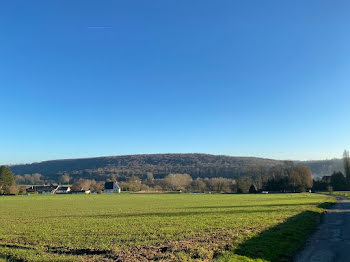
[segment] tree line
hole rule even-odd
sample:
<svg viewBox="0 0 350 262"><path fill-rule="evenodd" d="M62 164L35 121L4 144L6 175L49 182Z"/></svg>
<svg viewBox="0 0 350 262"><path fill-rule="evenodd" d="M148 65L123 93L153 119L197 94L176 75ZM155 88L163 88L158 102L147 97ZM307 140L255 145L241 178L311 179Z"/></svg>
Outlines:
<svg viewBox="0 0 350 262"><path fill-rule="evenodd" d="M206 192L229 193L256 193L265 190L276 192L303 192L312 189L313 185L312 173L308 167L302 166L291 167L279 166L270 170L269 176L264 176L258 175L250 177L246 176L235 179L221 177L209 178L193 178L188 174L168 174L165 178L159 179L155 179L152 173L147 173L147 178L143 180L136 176L129 177L126 181L122 181L118 183L122 190L123 191L147 191L151 192L168 191L195 192L202 193ZM81 186L85 184L85 188L89 185L98 187L99 183L94 180L86 179L79 179L73 186L84 188Z"/></svg>
<svg viewBox="0 0 350 262"><path fill-rule="evenodd" d="M207 192L230 193L255 193L259 191L265 190L277 192L302 192L312 188L312 175L310 169L304 166L281 165L272 167L266 172L252 176L246 176L235 179L222 177L204 178L194 178L188 174L177 174L175 173L169 174L163 178L154 178L154 176L150 171L145 175L146 179L141 179L137 176L132 176L123 181L118 181L118 183L123 191L170 191L193 192ZM29 185L36 184L45 184L46 180L43 180L41 174L35 173L31 175L27 174L20 176L14 176L9 168L1 166L0 183L0 194L14 194L18 192L20 188L23 193L23 187L17 187L16 180L18 184L25 183ZM65 184L72 182L72 190L91 190L95 192L102 192L106 181L117 181L118 176L114 175L110 176L107 180L100 180L79 178L74 180L67 174L63 174L56 183Z"/></svg>

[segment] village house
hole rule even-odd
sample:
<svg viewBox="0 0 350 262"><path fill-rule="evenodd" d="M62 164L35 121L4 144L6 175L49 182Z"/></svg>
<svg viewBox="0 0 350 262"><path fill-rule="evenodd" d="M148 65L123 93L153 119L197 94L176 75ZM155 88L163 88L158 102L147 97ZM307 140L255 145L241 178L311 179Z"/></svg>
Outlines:
<svg viewBox="0 0 350 262"><path fill-rule="evenodd" d="M60 187L56 190L56 194L66 194L70 192L71 190L71 188L66 186L58 186Z"/></svg>
<svg viewBox="0 0 350 262"><path fill-rule="evenodd" d="M121 191L120 187L119 186L116 182L106 182L104 188L104 192L108 194L115 193L120 193Z"/></svg>
<svg viewBox="0 0 350 262"><path fill-rule="evenodd" d="M58 185L52 185L52 184L48 186L42 185L44 186L32 186L26 189L27 194L28 193L31 193L36 192L40 194L55 194L59 187Z"/></svg>
<svg viewBox="0 0 350 262"><path fill-rule="evenodd" d="M321 180L322 182L331 183L331 176L323 176Z"/></svg>

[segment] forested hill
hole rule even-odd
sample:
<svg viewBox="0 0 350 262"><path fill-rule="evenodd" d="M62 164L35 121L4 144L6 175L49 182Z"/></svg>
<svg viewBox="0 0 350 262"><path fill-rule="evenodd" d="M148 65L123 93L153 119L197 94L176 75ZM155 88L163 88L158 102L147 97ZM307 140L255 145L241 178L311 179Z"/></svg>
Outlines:
<svg viewBox="0 0 350 262"><path fill-rule="evenodd" d="M342 159L332 159L330 160L325 160L305 161L295 161L296 166L297 165L303 165L308 166L311 170L313 174L314 178L325 176L328 176L335 172L339 171L344 172L343 161Z"/></svg>
<svg viewBox="0 0 350 262"><path fill-rule="evenodd" d="M223 156L203 154L149 154L147 155L133 155L104 157L80 159L57 160L21 165L15 165L10 167L13 172L18 175L40 173L46 178L56 180L64 173L68 173L72 178L87 178L101 180L117 175L118 179L122 180L134 175L144 179L148 172L152 173L156 179L164 177L170 173L189 173L193 178L200 177L218 177L235 178L246 175L253 175L277 165L283 165L284 162L275 160L249 157L239 157Z"/></svg>
<svg viewBox="0 0 350 262"><path fill-rule="evenodd" d="M103 157L80 159L54 160L22 165L15 165L10 167L13 172L18 175L38 173L42 174L47 179L51 179L57 181L63 173L67 173L73 178L86 178L98 180L104 180L111 177L123 180L131 176L137 176L144 179L148 173L152 173L155 178L162 178L171 173L188 173L194 178L198 177L205 178L217 177L236 178L247 175L251 176L262 175L266 174L267 170L274 166L284 165L287 162L268 159L249 157L237 157L216 155L200 154L146 154L144 155L134 155ZM315 161L297 161L294 163L309 166L315 177L321 177L324 175L330 175L335 171L343 171L342 160L338 159L333 160Z"/></svg>

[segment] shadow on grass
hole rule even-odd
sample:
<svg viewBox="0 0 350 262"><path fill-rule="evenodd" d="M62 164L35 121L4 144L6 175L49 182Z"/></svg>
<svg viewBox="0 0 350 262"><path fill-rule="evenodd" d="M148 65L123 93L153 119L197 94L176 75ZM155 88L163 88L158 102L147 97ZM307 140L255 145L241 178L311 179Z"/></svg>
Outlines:
<svg viewBox="0 0 350 262"><path fill-rule="evenodd" d="M320 221L321 213L312 211L305 211L295 216L290 218L285 222L267 230L254 237L249 239L238 246L233 252L231 251L223 256L223 261L229 261L231 256L237 255L253 259L275 262L283 262L292 261L294 256L303 246L310 235L315 232ZM330 207L333 204L325 202L317 206L325 209Z"/></svg>
<svg viewBox="0 0 350 262"><path fill-rule="evenodd" d="M124 218L150 217L178 217L193 216L214 215L218 216L222 215L245 214L262 214L268 212L279 212L282 208L259 209L255 209L249 210L246 208L237 209L233 208L228 208L225 210L219 210L207 209L211 211L201 211L198 209L195 211L181 211L171 212L167 211L161 212L127 213L123 214L117 214L113 213L109 214L84 215L77 216L73 215L47 216L40 218L82 218L80 217L89 218L103 219Z"/></svg>
<svg viewBox="0 0 350 262"><path fill-rule="evenodd" d="M307 205L316 207L317 204L313 203L302 203L300 204L272 204L256 206L252 205L222 206L212 206L192 207L180 208L182 209L186 209L186 211L180 211L170 212L168 211L131 213L111 213L107 214L83 215L76 216L76 215L45 216L40 218L80 218L83 216L86 218L104 218L108 219L117 218L142 217L154 217L152 216L160 217L158 216L165 217L194 216L211 215L222 215L243 214L247 214L273 212L279 212L281 208L285 208L299 206L305 206ZM317 207L323 208L327 208L330 203L323 203ZM267 209L260 209L265 208Z"/></svg>
<svg viewBox="0 0 350 262"><path fill-rule="evenodd" d="M317 206L317 203L311 202L309 203L297 203L273 204L262 204L260 203L256 205L237 205L209 206L202 206L186 207L186 209L219 209L238 208L243 208L262 207L287 207L300 206L304 206L308 205ZM183 208L177 208L180 209L185 209Z"/></svg>

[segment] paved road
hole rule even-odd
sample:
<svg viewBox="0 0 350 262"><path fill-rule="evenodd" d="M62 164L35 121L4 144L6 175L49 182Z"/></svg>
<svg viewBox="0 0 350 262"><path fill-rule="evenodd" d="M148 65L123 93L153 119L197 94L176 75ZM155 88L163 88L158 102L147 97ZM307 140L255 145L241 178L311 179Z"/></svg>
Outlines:
<svg viewBox="0 0 350 262"><path fill-rule="evenodd" d="M296 257L295 262L350 262L350 200L338 200L338 203L334 205L332 209L328 210L323 223L315 234L308 242L304 250Z"/></svg>

